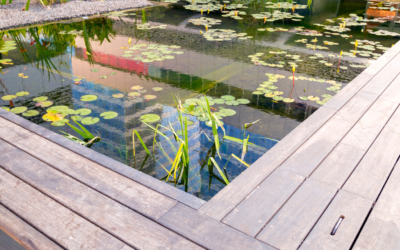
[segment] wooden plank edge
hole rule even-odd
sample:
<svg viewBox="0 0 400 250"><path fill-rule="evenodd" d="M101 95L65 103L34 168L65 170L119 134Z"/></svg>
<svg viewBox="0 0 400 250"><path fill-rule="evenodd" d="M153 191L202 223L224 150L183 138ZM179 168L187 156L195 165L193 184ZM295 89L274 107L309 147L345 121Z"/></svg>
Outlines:
<svg viewBox="0 0 400 250"><path fill-rule="evenodd" d="M51 250L60 250L65 248L60 246L45 235L26 222L6 207L0 204L0 229L13 239L19 244L28 250L46 249Z"/></svg>
<svg viewBox="0 0 400 250"><path fill-rule="evenodd" d="M15 114L0 109L0 117L12 122L36 134L41 136L86 158L119 174L135 181L151 189L178 201L192 208L197 210L204 205L206 201L185 192L179 189L169 185L155 178L130 167L109 157L71 141L56 133L38 125Z"/></svg>

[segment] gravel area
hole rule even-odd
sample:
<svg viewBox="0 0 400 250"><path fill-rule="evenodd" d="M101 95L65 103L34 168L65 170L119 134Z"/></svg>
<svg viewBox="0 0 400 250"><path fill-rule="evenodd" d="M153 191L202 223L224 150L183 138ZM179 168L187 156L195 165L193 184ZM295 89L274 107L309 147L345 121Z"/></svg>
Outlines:
<svg viewBox="0 0 400 250"><path fill-rule="evenodd" d="M73 18L89 16L112 11L131 9L154 5L145 0L109 0L79 1L73 0L64 4L57 3L51 6L45 8L38 0L31 0L29 11L22 11L26 4L26 0L14 0L10 6L10 4L4 5L0 5L0 30L8 29L21 26L52 21L64 20Z"/></svg>

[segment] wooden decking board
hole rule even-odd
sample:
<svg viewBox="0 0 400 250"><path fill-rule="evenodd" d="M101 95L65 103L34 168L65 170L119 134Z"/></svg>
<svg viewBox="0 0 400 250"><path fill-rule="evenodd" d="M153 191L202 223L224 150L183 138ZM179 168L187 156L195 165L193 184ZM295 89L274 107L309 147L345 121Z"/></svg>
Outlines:
<svg viewBox="0 0 400 250"><path fill-rule="evenodd" d="M353 194L344 191L340 191L335 197L324 213L303 243L300 250L319 250L323 249L336 250L349 249L354 241L366 217L372 206L372 201L367 200ZM334 235L330 235L340 216L344 216L344 218Z"/></svg>
<svg viewBox="0 0 400 250"><path fill-rule="evenodd" d="M207 249L218 250L246 249L257 250L273 250L274 248L247 235L221 223L218 221L213 219L208 216L181 204L178 204L158 220L161 224L175 231L197 243Z"/></svg>
<svg viewBox="0 0 400 250"><path fill-rule="evenodd" d="M88 148L84 147L61 136L49 130L31 122L19 116L13 114L2 109L0 109L0 116L7 120L24 128L61 146L66 148L75 153L76 156L82 156L94 162L119 174L137 182L144 186L156 191L180 202L195 209L198 209L205 204L205 201L174 187L156 179L146 174L129 167L113 159Z"/></svg>
<svg viewBox="0 0 400 250"><path fill-rule="evenodd" d="M2 205L0 205L0 230L4 231L4 232L27 250L35 250L39 249L44 250L61 250L65 249L58 245L40 232L24 221Z"/></svg>
<svg viewBox="0 0 400 250"><path fill-rule="evenodd" d="M310 178L324 182L341 189L344 184L374 141L386 124L397 108L398 104L380 97L371 107L366 113L343 139L339 144L324 160L313 173Z"/></svg>
<svg viewBox="0 0 400 250"><path fill-rule="evenodd" d="M0 118L0 138L12 144L55 168L98 191L151 218L157 219L178 203L177 201L143 186L127 178L122 177L116 173L97 164L83 157L79 156L67 149L51 142L37 135L33 135L27 130L20 127L16 127L10 122Z"/></svg>
<svg viewBox="0 0 400 250"><path fill-rule="evenodd" d="M223 189L202 207L198 210L219 221L223 219L229 212L250 194L253 190L291 155L298 148L329 119L336 111L332 109L321 107L311 116L301 124L293 131L286 136L276 145L259 159L249 168L231 182L228 186Z"/></svg>
<svg viewBox="0 0 400 250"><path fill-rule="evenodd" d="M291 250L292 249L297 249L298 247L305 238L319 218L336 193L338 191L333 187L328 185L311 179L307 179L287 202L269 222L262 231L258 234L256 238L279 249Z"/></svg>
<svg viewBox="0 0 400 250"><path fill-rule="evenodd" d="M250 195L235 208L227 217L223 219L223 223L227 224L232 227L237 229L255 238L256 235L273 216L301 184L304 180L304 177L290 172L277 170L273 173Z"/></svg>
<svg viewBox="0 0 400 250"><path fill-rule="evenodd" d="M389 249L400 249L400 170L400 162L398 162L395 167L370 215L357 240L352 250L366 250Z"/></svg>
<svg viewBox="0 0 400 250"><path fill-rule="evenodd" d="M397 160L400 154L400 109L397 109L395 113L389 121L378 137L374 142L354 171L344 185L343 190L353 193L370 200L375 201Z"/></svg>
<svg viewBox="0 0 400 250"><path fill-rule="evenodd" d="M366 93L358 93L322 127L288 159L280 166L281 169L285 169L304 176L309 176L337 145L342 139L351 129L363 115L377 98L378 95Z"/></svg>
<svg viewBox="0 0 400 250"><path fill-rule="evenodd" d="M56 202L17 178L0 168L0 204L4 206L42 232L51 239L66 249L103 249L105 250L122 248L125 244L101 229L74 213L69 209Z"/></svg>
<svg viewBox="0 0 400 250"><path fill-rule="evenodd" d="M0 160L0 166L36 188L50 197L96 225L106 231L125 242L136 248L143 249L157 249L161 248L176 249L202 249L202 248L169 230L116 202L75 180L56 170L44 163L5 142L0 140L0 147L3 152L8 152Z"/></svg>

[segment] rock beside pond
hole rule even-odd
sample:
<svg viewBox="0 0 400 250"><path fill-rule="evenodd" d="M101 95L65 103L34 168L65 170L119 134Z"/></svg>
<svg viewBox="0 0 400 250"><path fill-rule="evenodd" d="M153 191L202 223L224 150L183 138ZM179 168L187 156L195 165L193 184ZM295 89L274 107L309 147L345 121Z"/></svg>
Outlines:
<svg viewBox="0 0 400 250"><path fill-rule="evenodd" d="M63 4L57 3L48 7L44 7L39 0L32 0L28 11L23 11L27 0L14 0L12 4L0 5L0 30L8 29L33 24L70 19L74 18L90 16L113 11L139 8L153 5L145 0L110 0L78 1L74 0Z"/></svg>

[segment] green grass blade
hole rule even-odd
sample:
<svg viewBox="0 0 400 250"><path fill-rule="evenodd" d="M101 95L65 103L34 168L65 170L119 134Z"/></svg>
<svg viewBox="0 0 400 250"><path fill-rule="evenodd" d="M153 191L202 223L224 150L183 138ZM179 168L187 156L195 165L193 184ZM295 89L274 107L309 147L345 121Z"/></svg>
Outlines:
<svg viewBox="0 0 400 250"><path fill-rule="evenodd" d="M75 131L85 139L90 139L92 138L87 138L85 133L78 128L77 128L71 124L69 123L65 123L68 125Z"/></svg>
<svg viewBox="0 0 400 250"><path fill-rule="evenodd" d="M210 159L213 163L214 165L217 169L220 174L224 180L226 184L229 184L229 181L218 165L213 157L210 157Z"/></svg>
<svg viewBox="0 0 400 250"><path fill-rule="evenodd" d="M92 138L94 137L84 126L79 123L74 119L71 119L77 124L79 124L77 125L81 128L84 133L86 133L88 138Z"/></svg>
<svg viewBox="0 0 400 250"><path fill-rule="evenodd" d="M25 8L25 11L28 11L30 6L30 0L27 0ZM6 0L4 0L4 1L5 1Z"/></svg>
<svg viewBox="0 0 400 250"><path fill-rule="evenodd" d="M133 149L133 154L135 157L135 144L134 146L135 142L134 139L135 133L138 138L143 147L148 155L150 155L150 152L145 144L137 131L138 130L134 130L132 133Z"/></svg>
<svg viewBox="0 0 400 250"><path fill-rule="evenodd" d="M247 146L249 138L249 134L246 140L245 138L243 141L242 155L241 159L243 160L245 155L247 152L248 146Z"/></svg>
<svg viewBox="0 0 400 250"><path fill-rule="evenodd" d="M232 156L243 164L248 167L249 167L251 166L238 157L236 155L232 154L231 156Z"/></svg>

